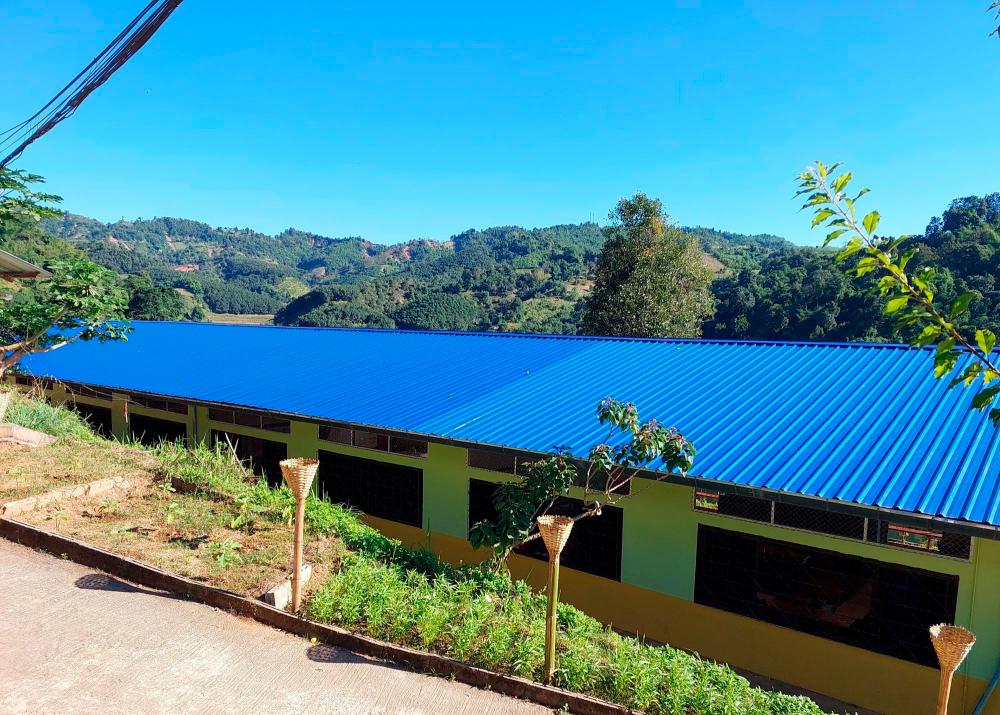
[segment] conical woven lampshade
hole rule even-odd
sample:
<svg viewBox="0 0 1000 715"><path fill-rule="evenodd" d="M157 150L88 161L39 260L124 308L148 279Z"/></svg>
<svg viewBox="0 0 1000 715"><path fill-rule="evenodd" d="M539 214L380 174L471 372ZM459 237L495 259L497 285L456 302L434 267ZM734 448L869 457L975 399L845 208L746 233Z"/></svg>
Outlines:
<svg viewBox="0 0 1000 715"><path fill-rule="evenodd" d="M572 518L564 516L550 515L539 516L537 521L542 538L551 557L554 558L560 555L568 540L574 523Z"/></svg>
<svg viewBox="0 0 1000 715"><path fill-rule="evenodd" d="M941 670L950 673L954 673L965 659L976 641L976 636L965 628L946 624L939 624L930 627L930 636L940 664Z"/></svg>
<svg viewBox="0 0 1000 715"><path fill-rule="evenodd" d="M318 469L319 463L317 459L297 458L281 460L280 465L284 479L295 496L300 499L307 495Z"/></svg>

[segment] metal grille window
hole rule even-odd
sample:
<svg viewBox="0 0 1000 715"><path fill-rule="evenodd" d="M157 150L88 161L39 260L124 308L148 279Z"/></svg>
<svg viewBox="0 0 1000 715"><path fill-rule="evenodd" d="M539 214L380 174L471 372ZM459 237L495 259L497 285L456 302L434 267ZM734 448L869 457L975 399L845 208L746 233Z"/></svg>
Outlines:
<svg viewBox="0 0 1000 715"><path fill-rule="evenodd" d="M145 445L154 446L162 442L168 442L185 441L187 437L187 427L185 423L161 419L132 413L129 417L129 432L132 438Z"/></svg>
<svg viewBox="0 0 1000 715"><path fill-rule="evenodd" d="M380 451L388 451L389 447L389 439L387 435L373 432L358 430L354 430L353 435L353 446L361 448L370 449Z"/></svg>
<svg viewBox="0 0 1000 715"><path fill-rule="evenodd" d="M868 541L892 546L962 559L969 559L971 554L971 538L966 535L898 524L886 521L869 520L867 537Z"/></svg>
<svg viewBox="0 0 1000 715"><path fill-rule="evenodd" d="M239 425L273 432L290 433L290 424L288 420L259 413L216 408L209 408L209 419L216 422Z"/></svg>
<svg viewBox="0 0 1000 715"><path fill-rule="evenodd" d="M319 430L319 438L324 441L378 451L394 453L410 457L425 458L428 454L428 442L416 439L363 430L357 430L329 425L320 425Z"/></svg>
<svg viewBox="0 0 1000 715"><path fill-rule="evenodd" d="M422 526L423 472L417 468L392 464L320 450L319 455L320 465L318 477L320 496L333 502L347 504L369 515L418 527Z"/></svg>
<svg viewBox="0 0 1000 715"><path fill-rule="evenodd" d="M212 429L211 434L213 444L219 444L228 449L228 445L232 444L235 454L242 462L246 463L255 474L265 477L269 485L274 488L280 487L283 482L280 466L280 461L287 458L287 444L270 440L231 433Z"/></svg>
<svg viewBox="0 0 1000 715"><path fill-rule="evenodd" d="M739 533L701 525L699 529L695 587L696 602L922 664L934 666L936 659L926 629L937 622L954 622L959 577L930 572Z"/></svg>
<svg viewBox="0 0 1000 715"><path fill-rule="evenodd" d="M319 426L319 439L325 441L347 445L351 445L353 441L352 436L352 430L348 428L344 428L325 425Z"/></svg>
<svg viewBox="0 0 1000 715"><path fill-rule="evenodd" d="M66 384L66 389L70 395L86 397L108 401L112 400L112 391L75 383ZM47 384L42 385L47 388L51 386L50 381L46 381Z"/></svg>
<svg viewBox="0 0 1000 715"><path fill-rule="evenodd" d="M468 450L468 466L473 468L504 473L513 474L517 473L517 458L514 454L510 453L495 451L474 449Z"/></svg>
<svg viewBox="0 0 1000 715"><path fill-rule="evenodd" d="M129 395L129 402L138 405L153 409L171 412L184 415L188 415L188 406L184 403L168 400L135 395Z"/></svg>
<svg viewBox="0 0 1000 715"><path fill-rule="evenodd" d="M473 525L482 521L493 521L499 516L493 500L497 484L492 482L475 479L469 479L469 488L468 528L470 532Z"/></svg>
<svg viewBox="0 0 1000 715"><path fill-rule="evenodd" d="M575 523L568 542L561 556L561 564L567 567L615 580L621 580L621 566L623 511L618 507L605 506L599 516L588 517ZM482 480L469 479L469 497L468 528L479 521L496 519L497 514L493 499L498 484ZM548 561L548 553L540 537L515 548L516 553L533 558ZM583 512L583 504L580 500L569 498L559 498L549 513L575 516Z"/></svg>
<svg viewBox="0 0 1000 715"><path fill-rule="evenodd" d="M110 408L96 406L84 403L80 403L73 401L68 401L65 406L71 409L81 416L89 425L93 431L103 437L110 439L113 435L112 418L112 412Z"/></svg>
<svg viewBox="0 0 1000 715"><path fill-rule="evenodd" d="M400 437L390 436L389 443L391 452L408 456L417 457L426 457L428 453L428 442Z"/></svg>
<svg viewBox="0 0 1000 715"><path fill-rule="evenodd" d="M902 548L913 549L954 558L969 559L971 551L971 538L965 535L896 524L847 513L821 509L744 495L724 493L715 490L695 488L693 509L797 529Z"/></svg>

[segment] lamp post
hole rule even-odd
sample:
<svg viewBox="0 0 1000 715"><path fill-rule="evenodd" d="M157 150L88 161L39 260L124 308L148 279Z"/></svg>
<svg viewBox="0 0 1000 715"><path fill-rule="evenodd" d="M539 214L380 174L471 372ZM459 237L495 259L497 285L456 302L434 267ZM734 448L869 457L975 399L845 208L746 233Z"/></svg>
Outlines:
<svg viewBox="0 0 1000 715"><path fill-rule="evenodd" d="M939 624L930 627L930 637L940 665L941 673L936 714L941 715L947 715L949 697L954 673L962 663L970 651L976 640L976 636L968 630L959 626Z"/></svg>
<svg viewBox="0 0 1000 715"><path fill-rule="evenodd" d="M284 479L295 497L295 514L292 585L292 612L298 612L301 604L301 577L304 534L304 517L305 501L318 468L319 463L317 459L294 458L281 461L280 465Z"/></svg>
<svg viewBox="0 0 1000 715"><path fill-rule="evenodd" d="M556 617L558 598L558 584L560 555L570 535L573 525L573 519L565 516L544 515L537 518L538 527L549 555L548 590L548 603L546 623L544 671L545 670L545 683L551 683L556 667Z"/></svg>

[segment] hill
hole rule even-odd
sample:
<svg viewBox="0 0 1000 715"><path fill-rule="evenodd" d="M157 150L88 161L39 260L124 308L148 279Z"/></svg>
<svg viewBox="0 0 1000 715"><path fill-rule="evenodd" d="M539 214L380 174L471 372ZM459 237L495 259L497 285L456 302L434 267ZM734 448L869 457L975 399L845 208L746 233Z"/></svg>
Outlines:
<svg viewBox="0 0 1000 715"><path fill-rule="evenodd" d="M154 288L172 288L182 294L186 317L201 318L219 314L256 315L276 313L275 321L287 324L509 330L531 332L575 332L581 309L580 300L590 288L587 276L604 238L597 223L583 223L532 229L510 226L465 231L445 241L418 239L386 247L358 237L328 237L291 228L273 236L244 228L217 228L189 219L163 218L105 223L80 215L68 214L43 223L43 229L88 254L94 261L128 275L146 276ZM702 243L708 264L720 275L759 264L768 256L791 245L777 236L747 236L702 228L690 229Z"/></svg>

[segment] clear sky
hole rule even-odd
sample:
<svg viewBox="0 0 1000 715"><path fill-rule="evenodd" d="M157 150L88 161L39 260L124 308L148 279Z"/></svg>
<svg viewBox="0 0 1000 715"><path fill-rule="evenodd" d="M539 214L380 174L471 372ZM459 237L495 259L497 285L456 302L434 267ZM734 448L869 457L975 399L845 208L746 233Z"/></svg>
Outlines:
<svg viewBox="0 0 1000 715"><path fill-rule="evenodd" d="M1000 191L1000 40L989 36L988 0L744 0L438 2L186 0L152 41L69 119L28 150L16 165L47 176L50 190L65 196L65 209L103 219L178 216L272 232L291 226L329 235L360 235L383 244L418 237L445 238L468 228L507 224L534 226L604 219L619 196L641 191L660 197L678 222L744 232L773 232L803 243L820 240L793 200L794 176L810 160L845 161L873 190L868 205L881 209L886 232L918 232L956 196ZM0 42L4 57L0 127L5 129L33 113L122 28L146 0L5 0L0 6Z"/></svg>

